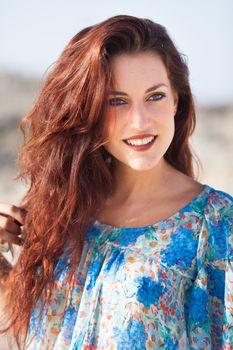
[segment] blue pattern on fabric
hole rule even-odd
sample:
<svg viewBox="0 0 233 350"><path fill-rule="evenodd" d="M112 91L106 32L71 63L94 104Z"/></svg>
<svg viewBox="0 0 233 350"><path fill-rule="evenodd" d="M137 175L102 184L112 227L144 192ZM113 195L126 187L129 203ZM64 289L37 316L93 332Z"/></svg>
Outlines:
<svg viewBox="0 0 233 350"><path fill-rule="evenodd" d="M30 321L30 326L25 350L51 350L55 349L74 350L149 350L153 349L184 350L219 350L232 349L233 339L233 280L232 276L233 256L233 197L226 193L205 185L202 191L187 205L174 215L158 223L139 228L118 228L96 221L86 234L82 257L73 277L71 291L67 301L65 297L67 286L67 275L69 268L67 251L57 262L55 284L51 298L47 302L40 322L38 318L39 306L44 300L43 294L34 309Z"/></svg>

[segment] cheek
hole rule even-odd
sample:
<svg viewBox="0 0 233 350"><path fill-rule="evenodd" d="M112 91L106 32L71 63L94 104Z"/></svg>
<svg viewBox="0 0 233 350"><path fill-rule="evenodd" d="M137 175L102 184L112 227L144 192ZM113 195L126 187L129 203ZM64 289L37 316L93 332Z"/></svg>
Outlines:
<svg viewBox="0 0 233 350"><path fill-rule="evenodd" d="M159 118L160 115L162 117L163 115L164 119L165 119L169 118L174 115L174 107L170 101L164 101L164 103L158 106L157 105L156 114Z"/></svg>
<svg viewBox="0 0 233 350"><path fill-rule="evenodd" d="M119 118L114 114L113 113L109 113L106 119L105 136L109 138L113 138L117 133L120 128Z"/></svg>
<svg viewBox="0 0 233 350"><path fill-rule="evenodd" d="M174 123L174 106L173 108L170 104L162 106L160 109L159 108L156 112L156 119L157 123L161 125L161 126L165 125L169 125Z"/></svg>
<svg viewBox="0 0 233 350"><path fill-rule="evenodd" d="M119 148L119 140L121 140L123 135L122 130L121 124L119 118L117 118L115 114L111 113L113 114L108 114L107 119L107 125L105 129L105 136L108 142L104 146L107 151L111 154L114 155L118 152Z"/></svg>

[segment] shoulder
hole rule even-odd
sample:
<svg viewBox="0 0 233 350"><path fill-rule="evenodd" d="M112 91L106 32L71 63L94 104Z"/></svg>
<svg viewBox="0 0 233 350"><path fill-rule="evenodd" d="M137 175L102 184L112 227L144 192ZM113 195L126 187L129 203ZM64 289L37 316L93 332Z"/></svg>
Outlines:
<svg viewBox="0 0 233 350"><path fill-rule="evenodd" d="M204 212L206 226L204 231L207 233L207 239L209 248L207 256L208 257L208 261L215 265L219 263L216 263L221 260L232 261L233 259L233 198L230 194L218 189L208 186L209 193L208 194Z"/></svg>
<svg viewBox="0 0 233 350"><path fill-rule="evenodd" d="M208 194L205 206L205 215L210 216L217 221L218 221L224 218L229 220L232 221L233 219L233 198L230 194L219 189L217 189L208 185L207 184Z"/></svg>

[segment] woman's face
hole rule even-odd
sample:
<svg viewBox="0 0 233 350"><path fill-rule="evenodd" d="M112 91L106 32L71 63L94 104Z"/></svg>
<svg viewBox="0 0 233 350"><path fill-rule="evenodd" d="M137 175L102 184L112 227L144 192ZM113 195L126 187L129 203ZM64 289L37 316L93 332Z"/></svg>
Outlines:
<svg viewBox="0 0 233 350"><path fill-rule="evenodd" d="M108 105L106 117L107 126L106 131L109 140L105 147L108 152L114 157L114 162L131 168L137 170L149 170L156 166L164 155L172 141L174 134L174 118L178 101L177 94L172 90L165 66L157 53L146 52L134 54L121 54L113 58L111 62L115 84L114 89L108 96ZM135 137L129 145L126 140L133 137ZM141 145L142 142L145 143L153 140L148 144Z"/></svg>

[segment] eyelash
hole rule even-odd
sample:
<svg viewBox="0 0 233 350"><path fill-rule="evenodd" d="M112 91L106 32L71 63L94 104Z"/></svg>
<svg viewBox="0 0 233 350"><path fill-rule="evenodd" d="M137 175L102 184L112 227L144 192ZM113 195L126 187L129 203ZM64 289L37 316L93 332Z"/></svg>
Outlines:
<svg viewBox="0 0 233 350"><path fill-rule="evenodd" d="M125 103L121 104L123 103L117 104L111 104L112 101L116 101L118 100L122 101L126 102L125 101L119 98L112 98L114 99L110 99L109 102L110 106L118 106L126 104ZM163 99L166 95L167 94L161 93L157 93L152 95L148 98L148 99L154 96L158 96L159 95L163 97L160 98L152 101L158 101Z"/></svg>
<svg viewBox="0 0 233 350"><path fill-rule="evenodd" d="M167 95L164 93L157 93L152 95L151 95L148 99L154 96L163 96L161 98L154 100L156 101L161 100Z"/></svg>

